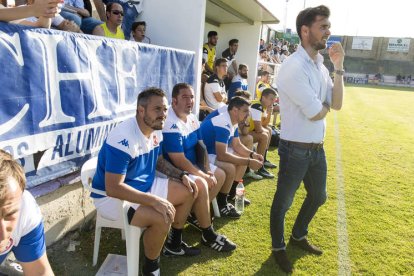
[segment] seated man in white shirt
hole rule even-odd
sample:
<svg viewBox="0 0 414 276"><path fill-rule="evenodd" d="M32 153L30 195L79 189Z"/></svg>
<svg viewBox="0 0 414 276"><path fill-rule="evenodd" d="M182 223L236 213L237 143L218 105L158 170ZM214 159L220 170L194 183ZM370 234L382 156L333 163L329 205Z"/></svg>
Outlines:
<svg viewBox="0 0 414 276"><path fill-rule="evenodd" d="M42 218L39 207L31 194L25 190L25 175L22 168L13 158L10 154L0 150L0 248L0 264L4 261L11 250L23 268L24 275L54 275L48 260L46 252L44 228Z"/></svg>
<svg viewBox="0 0 414 276"><path fill-rule="evenodd" d="M223 80L227 73L227 60L223 58L218 58L214 63L214 74L210 76L205 84L204 93L204 97L207 105L214 109L217 109L225 105L227 101L227 94L225 89L225 85Z"/></svg>

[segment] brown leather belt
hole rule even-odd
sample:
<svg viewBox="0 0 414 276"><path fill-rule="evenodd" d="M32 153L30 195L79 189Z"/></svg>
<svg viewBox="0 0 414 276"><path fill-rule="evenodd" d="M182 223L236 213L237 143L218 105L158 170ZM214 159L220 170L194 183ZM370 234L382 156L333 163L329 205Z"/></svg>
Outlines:
<svg viewBox="0 0 414 276"><path fill-rule="evenodd" d="M318 150L322 149L323 147L323 142L319 143L307 143L301 142L289 141L281 139L281 141L289 145L293 145L303 149Z"/></svg>

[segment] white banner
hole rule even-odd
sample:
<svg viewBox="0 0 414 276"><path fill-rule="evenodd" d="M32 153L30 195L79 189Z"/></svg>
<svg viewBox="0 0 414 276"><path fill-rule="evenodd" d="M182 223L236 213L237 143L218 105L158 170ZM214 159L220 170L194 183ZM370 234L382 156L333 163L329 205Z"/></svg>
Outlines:
<svg viewBox="0 0 414 276"><path fill-rule="evenodd" d="M352 44L352 49L361 50L372 50L373 38L374 37L353 37Z"/></svg>
<svg viewBox="0 0 414 276"><path fill-rule="evenodd" d="M392 52L409 52L410 40L411 39L403 38L389 38L388 46L387 51Z"/></svg>

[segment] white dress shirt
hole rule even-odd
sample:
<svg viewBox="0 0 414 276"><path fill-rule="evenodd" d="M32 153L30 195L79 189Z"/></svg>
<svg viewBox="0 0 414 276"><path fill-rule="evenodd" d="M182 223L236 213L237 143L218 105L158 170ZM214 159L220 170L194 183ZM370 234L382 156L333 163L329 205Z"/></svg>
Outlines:
<svg viewBox="0 0 414 276"><path fill-rule="evenodd" d="M297 51L288 58L281 66L277 81L277 85L280 98L280 112L282 120L281 133L281 139L292 141L308 143L319 143L324 140L326 123L325 119L316 121L309 120L317 115L322 109L322 103L327 102L330 106L332 98L333 83L329 75L329 71L323 64L323 57L318 53L314 61L300 44Z"/></svg>

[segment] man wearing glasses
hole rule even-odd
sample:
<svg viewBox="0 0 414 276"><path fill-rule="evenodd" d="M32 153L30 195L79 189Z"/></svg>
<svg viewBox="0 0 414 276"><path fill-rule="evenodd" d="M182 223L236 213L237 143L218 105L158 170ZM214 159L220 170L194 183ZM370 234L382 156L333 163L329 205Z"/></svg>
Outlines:
<svg viewBox="0 0 414 276"><path fill-rule="evenodd" d="M93 35L103 36L111 38L125 39L124 33L121 28L122 23L124 14L123 9L121 5L117 3L108 3L106 6L106 15L107 19L106 22L96 27L93 32Z"/></svg>

